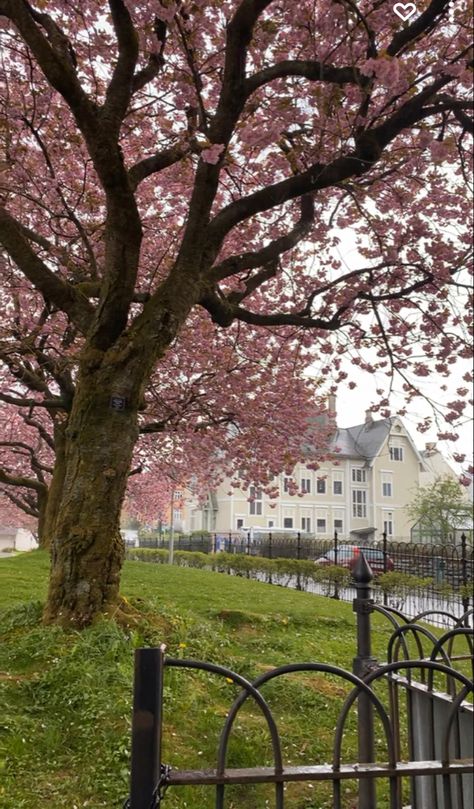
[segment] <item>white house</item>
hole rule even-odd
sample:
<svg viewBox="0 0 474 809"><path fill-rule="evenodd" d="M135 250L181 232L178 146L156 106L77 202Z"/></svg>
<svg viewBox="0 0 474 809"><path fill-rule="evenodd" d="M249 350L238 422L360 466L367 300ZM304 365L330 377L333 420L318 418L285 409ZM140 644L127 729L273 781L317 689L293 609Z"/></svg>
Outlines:
<svg viewBox="0 0 474 809"><path fill-rule="evenodd" d="M276 531L282 529L309 532L321 538L331 538L336 530L340 539L365 541L380 538L384 530L391 539L409 540L412 524L405 510L420 482L420 476L427 471L426 464L399 416L376 421L368 410L364 423L347 428L336 428L333 439L334 460L324 462L316 472L303 463L297 465L292 476L298 485L298 493L293 494L292 480L282 474L279 479L279 497L271 500L258 487L251 487L250 492L236 489L230 494L229 481L225 481L214 491L209 493L204 507L196 500L188 505L187 525L191 531L202 529L219 532L242 530L257 528ZM308 465L315 460L308 450Z"/></svg>
<svg viewBox="0 0 474 809"><path fill-rule="evenodd" d="M27 529L11 527L0 528L0 553L7 550L26 551L32 550L38 547L38 543L32 532Z"/></svg>

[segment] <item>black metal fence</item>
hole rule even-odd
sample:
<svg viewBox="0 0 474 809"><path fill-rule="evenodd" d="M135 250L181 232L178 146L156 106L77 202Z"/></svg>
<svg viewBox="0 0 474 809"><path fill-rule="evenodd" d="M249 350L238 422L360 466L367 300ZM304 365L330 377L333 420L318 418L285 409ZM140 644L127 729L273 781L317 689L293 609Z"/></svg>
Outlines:
<svg viewBox="0 0 474 809"><path fill-rule="evenodd" d="M290 807L285 795L285 784L307 781L332 784L332 809L343 809L347 804L344 799L344 784L348 778L358 782L358 809L375 809L378 805L378 788L385 785L387 797L381 805L390 809L406 807L408 790L411 809L471 809L473 802L473 704L467 699L473 690L472 678L458 668L473 658L472 610L460 620L451 615L452 628L438 639L424 626L409 622L396 610L374 605L371 596L371 572L362 554L355 569L356 598L353 603L357 621L357 650L352 672L320 662L290 663L267 672L252 682L223 666L208 662L166 657L164 646L136 650L132 739L131 793L125 805L131 809L153 809L160 807L167 789L206 784L214 790L214 809L224 809L228 785L274 784L274 809ZM238 685L241 691L229 708L223 724L214 765L201 770L184 770L168 766L162 760L161 748L164 686L167 670L199 670L222 677ZM285 763L276 720L263 693L266 682L298 672L336 677L346 688L335 729L331 763L312 762L296 768ZM248 699L253 699L265 720L273 754L273 766L233 769L227 766L228 747L241 708ZM391 623L393 630L387 649L387 664L378 664L371 654L371 614L375 609ZM358 762L344 762L342 742L352 707L357 710L358 744ZM453 656L454 642L460 635L465 642L467 654ZM439 691L439 676L444 677L445 693ZM410 642L417 650L415 657L410 652Z"/></svg>
<svg viewBox="0 0 474 809"><path fill-rule="evenodd" d="M474 556L473 545L468 543L466 535L462 535L460 543L432 544L411 543L402 541L393 541L384 533L381 540L374 542L360 542L350 539L341 540L336 531L331 540L311 538L301 535L300 531L290 536L283 536L279 533L259 531L257 537L253 538L250 533L197 533L186 535L177 535L174 540L174 550L209 553L224 551L230 553L238 553L269 558L291 558L305 560L316 560L332 549L335 554L335 564L338 560L338 547L359 544L366 548L380 551L384 554L385 570L391 569L390 560L392 561L394 570L408 573L423 577L433 577L453 586L466 584L473 579ZM169 548L169 539L140 537L139 546L146 548Z"/></svg>
<svg viewBox="0 0 474 809"><path fill-rule="evenodd" d="M380 541L362 544L370 563L376 573L392 571L425 580L418 587L414 597L416 602L411 610L412 614L422 611L419 605L421 599L426 603L429 596L432 606L439 606L443 602L458 601L464 612L468 609L474 580L474 549L464 533L459 544L416 544L398 541L394 542L384 533ZM283 536L278 533L259 531L256 538L249 533L207 533L176 536L174 550L211 554L221 552L263 557L268 559L289 558L300 560L317 560L331 550L333 564L348 565L347 545L358 544L345 540L341 541L336 531L332 540L311 539L296 531L294 536ZM169 549L169 540L156 538L150 539L141 538L139 547ZM336 587L336 596L351 599L353 595L350 589L345 593ZM406 609L408 594L403 599L400 594L403 588L401 581L398 594L399 604L404 601ZM384 590L381 594L384 603L388 605L389 594ZM378 554L376 566L370 555L374 553Z"/></svg>

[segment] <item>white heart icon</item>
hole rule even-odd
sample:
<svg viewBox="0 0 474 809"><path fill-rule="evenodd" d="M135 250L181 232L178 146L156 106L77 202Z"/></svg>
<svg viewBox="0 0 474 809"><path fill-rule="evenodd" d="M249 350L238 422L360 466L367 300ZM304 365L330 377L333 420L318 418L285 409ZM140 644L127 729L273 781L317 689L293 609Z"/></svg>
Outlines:
<svg viewBox="0 0 474 809"><path fill-rule="evenodd" d="M416 13L417 9L414 3L398 3L393 6L393 10L395 14L400 17L402 21L406 21L412 16Z"/></svg>

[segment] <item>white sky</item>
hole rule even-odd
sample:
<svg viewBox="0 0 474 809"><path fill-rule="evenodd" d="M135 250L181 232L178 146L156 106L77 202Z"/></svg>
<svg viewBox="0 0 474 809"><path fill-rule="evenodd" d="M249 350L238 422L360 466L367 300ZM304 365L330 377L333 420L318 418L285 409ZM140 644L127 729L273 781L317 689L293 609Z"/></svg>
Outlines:
<svg viewBox="0 0 474 809"><path fill-rule="evenodd" d="M435 442L446 459L456 472L460 473L473 463L473 409L466 409L466 417L463 424L454 428L441 421L441 431L458 433L460 438L455 442L438 440L437 434L439 430L435 423L427 432L419 432L416 425L426 417L434 415L429 403L420 398L407 405L402 393L393 393L390 397L390 409L394 415L399 408L406 407L407 413L402 419L419 450L424 449L426 442ZM365 419L365 411L382 398L376 394L376 388L388 389L388 378L384 375L372 375L357 368L348 362L345 369L350 377L358 386L351 390L343 383L339 384L337 398L337 422L340 427L347 427L362 423ZM441 403L451 401L457 398L456 387L466 387L466 383L462 378L466 372L472 370L472 365L469 361L459 358L449 378L440 378L435 374L417 381L418 387L427 398ZM341 240L338 253L348 270L364 265L364 261L357 252L353 236L349 231L337 231ZM452 457L452 453L464 453L467 457L463 464L457 463ZM394 390L401 390L402 380L395 380ZM440 385L447 385L447 391L440 391ZM319 376L316 363L313 370ZM374 414L374 418L382 417Z"/></svg>

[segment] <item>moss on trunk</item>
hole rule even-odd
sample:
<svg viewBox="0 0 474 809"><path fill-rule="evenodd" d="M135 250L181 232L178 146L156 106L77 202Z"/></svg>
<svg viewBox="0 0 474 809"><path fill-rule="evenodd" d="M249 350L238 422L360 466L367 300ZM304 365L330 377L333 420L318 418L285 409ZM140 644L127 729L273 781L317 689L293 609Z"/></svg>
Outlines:
<svg viewBox="0 0 474 809"><path fill-rule="evenodd" d="M57 507L51 503L50 517L51 537L51 572L48 597L44 613L45 622L82 627L91 623L95 617L117 602L124 548L119 529L120 514L133 450L137 437L137 418L139 394L136 386L126 390L112 367L99 365L83 368L64 438L64 472L61 481L57 481Z"/></svg>

